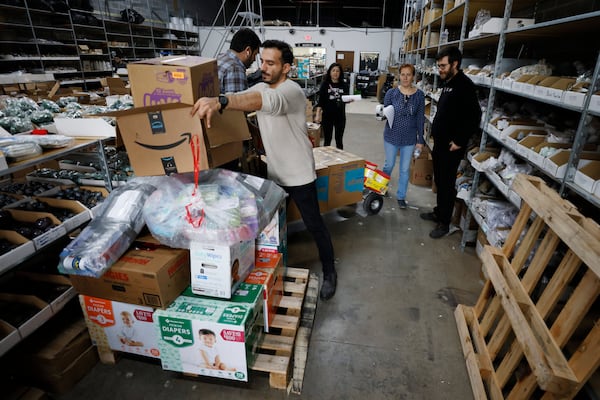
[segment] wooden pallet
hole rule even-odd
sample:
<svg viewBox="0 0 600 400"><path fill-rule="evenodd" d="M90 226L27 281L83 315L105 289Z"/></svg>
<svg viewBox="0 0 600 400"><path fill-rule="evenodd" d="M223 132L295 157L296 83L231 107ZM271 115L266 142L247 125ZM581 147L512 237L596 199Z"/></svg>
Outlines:
<svg viewBox="0 0 600 400"><path fill-rule="evenodd" d="M308 348L308 339L310 332L299 333L300 323L302 321L303 305L311 309L313 319L316 306L316 297L312 293L318 285L318 280L314 274L309 274L309 269L288 267L284 279L284 295L281 300L279 308L270 327L270 333L266 334L253 363L248 367L252 370L269 373L269 383L272 388L287 389L291 381L292 367L294 356L304 356L305 361ZM295 386L298 387L298 378L294 378ZM312 304L306 306L306 299ZM300 378L300 390L303 373ZM295 377L299 373L294 370ZM307 297L307 292L312 294Z"/></svg>
<svg viewBox="0 0 600 400"><path fill-rule="evenodd" d="M600 311L596 307L600 290L600 227L593 221L585 217L538 178L520 175L515 180L512 187L524 201L503 249L485 246L481 256L487 281L474 307L459 305L454 312L473 392L475 399L572 399L600 365Z"/></svg>

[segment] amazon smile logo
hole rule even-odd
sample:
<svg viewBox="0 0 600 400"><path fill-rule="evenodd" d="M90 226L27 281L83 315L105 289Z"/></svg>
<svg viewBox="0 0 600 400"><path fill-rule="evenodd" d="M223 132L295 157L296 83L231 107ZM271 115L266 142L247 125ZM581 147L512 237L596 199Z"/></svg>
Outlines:
<svg viewBox="0 0 600 400"><path fill-rule="evenodd" d="M191 133L188 132L180 134L181 139L169 144L160 145L148 144L137 141L133 142L142 147L147 149L160 151L164 150L168 150L176 147L186 142L189 143L191 142Z"/></svg>

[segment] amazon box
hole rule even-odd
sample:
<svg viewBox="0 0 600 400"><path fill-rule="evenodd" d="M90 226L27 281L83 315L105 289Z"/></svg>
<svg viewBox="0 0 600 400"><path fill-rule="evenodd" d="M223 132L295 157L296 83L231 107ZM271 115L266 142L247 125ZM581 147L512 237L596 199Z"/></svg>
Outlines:
<svg viewBox="0 0 600 400"><path fill-rule="evenodd" d="M243 140L251 139L244 112L227 110L222 114L213 114L211 121L211 128L208 128L205 121L190 115L192 106L180 103L136 108L115 113L120 134L136 176L146 176L167 175L194 171L194 160L196 156L199 169L204 170L218 166L241 157L243 150Z"/></svg>
<svg viewBox="0 0 600 400"><path fill-rule="evenodd" d="M220 90L218 78L216 59L194 56L170 56L143 60L127 64L127 68L135 107L141 107L180 102L193 105L196 100L202 97L211 97L218 96Z"/></svg>

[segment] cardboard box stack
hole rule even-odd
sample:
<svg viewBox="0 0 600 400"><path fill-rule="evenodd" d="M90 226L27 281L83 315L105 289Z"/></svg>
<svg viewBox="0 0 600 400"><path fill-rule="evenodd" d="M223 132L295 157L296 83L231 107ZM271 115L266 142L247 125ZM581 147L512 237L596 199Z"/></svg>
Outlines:
<svg viewBox="0 0 600 400"><path fill-rule="evenodd" d="M283 278L287 248L286 207L283 199L269 225L253 240L227 244L192 242L189 250L170 248L159 243L148 235L141 235L130 249L99 279L73 275L70 280L80 295L80 302L91 338L101 352L118 351L160 359L164 369L242 381L248 381L248 367L283 295ZM197 118L190 116L191 105L198 97L219 94L215 60L196 57L177 57L132 63L128 66L136 108L116 113L120 133L136 176L153 176L209 169L238 157L242 150L242 141L250 137L244 113L229 111L213 116L211 128ZM191 142L198 145L199 163L194 165Z"/></svg>

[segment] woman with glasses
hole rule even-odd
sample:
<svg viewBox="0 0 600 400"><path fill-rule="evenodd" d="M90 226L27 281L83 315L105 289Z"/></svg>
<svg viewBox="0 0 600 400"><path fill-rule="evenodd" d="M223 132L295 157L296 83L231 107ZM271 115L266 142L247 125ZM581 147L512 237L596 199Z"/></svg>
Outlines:
<svg viewBox="0 0 600 400"><path fill-rule="evenodd" d="M424 128L424 110L425 104L424 93L414 86L415 67L411 64L404 64L399 68L400 78L400 85L395 89L391 89L386 92L384 100L384 107L392 105L394 110L394 116L392 124L386 123L384 130L384 143L385 159L383 171L390 176L395 165L397 153L399 155L399 170L398 187L396 193L399 209L407 209L406 196L409 178L410 163L415 147L421 152L424 144L423 132Z"/></svg>

